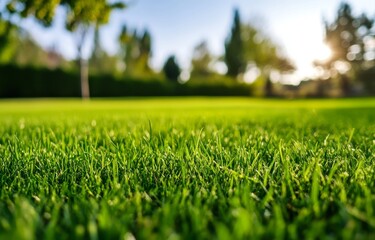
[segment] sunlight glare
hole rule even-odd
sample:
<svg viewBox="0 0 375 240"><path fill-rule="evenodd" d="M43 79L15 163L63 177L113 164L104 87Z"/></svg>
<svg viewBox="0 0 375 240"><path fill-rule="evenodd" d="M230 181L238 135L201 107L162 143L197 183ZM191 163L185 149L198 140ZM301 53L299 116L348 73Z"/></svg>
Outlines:
<svg viewBox="0 0 375 240"><path fill-rule="evenodd" d="M316 50L316 56L317 60L321 61L328 60L332 55L332 51L326 44L322 44L314 50Z"/></svg>

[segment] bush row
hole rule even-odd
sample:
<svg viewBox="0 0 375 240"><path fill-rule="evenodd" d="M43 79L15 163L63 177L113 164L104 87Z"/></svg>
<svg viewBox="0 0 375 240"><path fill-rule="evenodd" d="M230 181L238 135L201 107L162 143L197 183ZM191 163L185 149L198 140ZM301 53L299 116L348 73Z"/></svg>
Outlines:
<svg viewBox="0 0 375 240"><path fill-rule="evenodd" d="M92 97L114 97L137 96L212 96L247 96L251 95L250 85L234 83L192 83L182 84L156 79L144 79L124 78L120 79L110 75L95 75L90 77L90 92ZM80 97L80 88L79 73L64 71L59 69L53 70L29 67L23 67L11 65L0 65L0 98L22 98L45 97Z"/></svg>

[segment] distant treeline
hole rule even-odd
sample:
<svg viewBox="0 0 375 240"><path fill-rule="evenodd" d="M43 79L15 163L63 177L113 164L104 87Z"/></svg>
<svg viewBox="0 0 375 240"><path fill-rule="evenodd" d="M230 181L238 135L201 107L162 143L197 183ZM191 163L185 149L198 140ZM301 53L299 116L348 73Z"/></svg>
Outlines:
<svg viewBox="0 0 375 240"><path fill-rule="evenodd" d="M90 76L90 90L92 97L115 97L138 96L248 96L252 95L251 85L232 82L204 83L192 83L180 84L176 82L167 81L159 79L138 79L126 77L119 78L109 74L103 74L99 75L94 75ZM14 65L0 65L0 98L23 98L46 97L81 97L79 77L79 73L66 71L58 69L53 70L45 68L26 67L22 67Z"/></svg>
<svg viewBox="0 0 375 240"><path fill-rule="evenodd" d="M229 96L282 97L290 98L375 96L375 17L364 14L355 14L349 4L344 2L340 4L333 21L325 21L324 42L331 51L331 55L326 59L315 60L313 64L316 71L314 75L301 80L298 86L286 84L296 69L295 63L289 58L278 44L259 25L241 20L239 8L234 10L233 22L227 37L223 43L224 51L218 54L213 54L208 43L203 39L192 50L190 66L181 67L177 57L173 54L167 57L161 69L154 69L150 64L153 53L153 38L149 29L139 30L123 25L117 40L118 51L112 55L106 52L100 41L100 25L106 24L108 19L103 19L104 14L100 11L91 12L91 10L101 8L109 15L112 9L112 1L59 1L61 4L46 4L42 1L5 0L7 8L0 9L0 92L1 98L30 97L111 97L134 96L184 96L188 95ZM32 17L44 25L51 23L54 18L54 11L58 6L65 7L70 14L66 14L67 28L77 39L77 59L67 61L55 48L45 49L38 45L38 40L31 37L26 30L15 23L12 19ZM82 50L88 32L78 27L83 19L94 31L92 52L88 59L82 57ZM85 10L71 6L82 2ZM116 6L122 10L123 5ZM186 80L185 84L179 83ZM301 25L301 29L307 26Z"/></svg>

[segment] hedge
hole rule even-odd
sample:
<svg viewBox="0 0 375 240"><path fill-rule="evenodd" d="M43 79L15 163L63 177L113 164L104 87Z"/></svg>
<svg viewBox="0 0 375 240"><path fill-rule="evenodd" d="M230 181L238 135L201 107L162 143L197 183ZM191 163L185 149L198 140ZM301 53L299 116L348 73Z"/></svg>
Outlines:
<svg viewBox="0 0 375 240"><path fill-rule="evenodd" d="M192 83L182 84L156 79L117 78L111 75L94 75L90 77L90 92L92 97L115 97L138 96L235 96L248 96L252 93L249 85L236 83L229 84L219 83L199 83L201 84ZM23 67L12 65L0 65L0 98L23 98L46 97L80 97L80 87L79 74L76 72L70 72L59 69L52 70L43 68Z"/></svg>

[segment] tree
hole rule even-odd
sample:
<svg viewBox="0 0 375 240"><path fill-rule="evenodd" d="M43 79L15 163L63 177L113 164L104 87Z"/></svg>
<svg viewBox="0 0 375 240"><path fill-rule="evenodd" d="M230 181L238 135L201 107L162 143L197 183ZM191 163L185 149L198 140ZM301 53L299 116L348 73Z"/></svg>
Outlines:
<svg viewBox="0 0 375 240"><path fill-rule="evenodd" d="M268 36L258 29L250 24L243 24L242 26L243 42L245 59L247 64L251 63L256 65L260 70L263 75L268 76L272 70L276 70L282 73L286 73L294 71L295 67L287 57L283 55L280 49Z"/></svg>
<svg viewBox="0 0 375 240"><path fill-rule="evenodd" d="M59 54L57 52L54 48L51 48L46 50L39 46L31 36L27 33L22 32L19 35L16 42L17 48L12 57L10 62L18 65L40 67L46 67L50 69L53 69L58 67L63 68L69 68L71 64L66 60Z"/></svg>
<svg viewBox="0 0 375 240"><path fill-rule="evenodd" d="M116 55L112 56L107 53L103 48L100 42L100 30L99 28L95 28L94 39L94 44L89 66L91 70L91 73L108 73L112 74L117 72L118 70L119 57Z"/></svg>
<svg viewBox="0 0 375 240"><path fill-rule="evenodd" d="M0 12L0 63L4 63L9 62L17 49L17 45L19 32L19 28L18 27L2 17L2 15Z"/></svg>
<svg viewBox="0 0 375 240"><path fill-rule="evenodd" d="M121 2L114 2L107 0L42 0L44 1L36 0L10 0L7 5L8 11L13 14L18 14L22 17L34 16L41 23L46 26L50 26L54 18L56 9L59 5L65 7L67 12L66 17L66 28L77 35L77 42L78 60L80 68L81 92L84 99L89 98L88 65L86 60L83 56L83 47L86 41L89 32L93 27L97 27L107 23L111 13L114 9L121 9L125 7L125 4Z"/></svg>
<svg viewBox="0 0 375 240"><path fill-rule="evenodd" d="M87 35L91 27L98 27L108 22L111 12L115 9L121 9L126 6L120 2L110 3L106 0L63 0L62 3L66 2L65 3L66 7L68 10L66 26L69 31L75 32L79 35L77 44L79 64L80 68L81 90L82 97L86 99L90 97L88 76L88 65L86 60L83 56L83 47L85 43Z"/></svg>
<svg viewBox="0 0 375 240"><path fill-rule="evenodd" d="M54 68L58 66L68 67L69 63L60 55L53 49L45 50L35 42L25 29L23 29L7 20L3 18L3 16L0 12L0 63L10 63L20 65L36 66L39 67L41 66L50 68Z"/></svg>
<svg viewBox="0 0 375 240"><path fill-rule="evenodd" d="M351 6L346 3L342 3L339 8L335 20L331 23L325 22L325 41L332 51L332 56L325 64L330 65L337 61L344 61L353 64L361 63L365 60L364 55L366 51L364 39L370 35L370 31L373 25L374 20L368 18L364 13L359 16L354 16L352 13Z"/></svg>
<svg viewBox="0 0 375 240"><path fill-rule="evenodd" d="M121 49L121 56L123 60L125 67L125 74L132 75L133 72L135 68L134 61L134 59L138 57L139 55L137 37L136 38L137 34L135 30L133 34L129 33L128 27L124 25L119 36L119 42Z"/></svg>
<svg viewBox="0 0 375 240"><path fill-rule="evenodd" d="M276 44L260 30L249 23L250 24L244 24L241 22L238 10L235 10L233 24L230 36L228 38L225 43L225 54L224 59L228 69L227 74L232 77L238 78L245 74L249 69L254 67L259 70L264 81L265 89L263 90L268 91L272 86L270 80L270 75L272 71L277 71L281 73L291 72L295 70L294 66L288 58L284 56L280 50L280 47Z"/></svg>
<svg viewBox="0 0 375 240"><path fill-rule="evenodd" d="M163 71L168 80L174 81L177 82L181 73L181 70L179 66L176 61L175 56L171 55L173 56L168 57L163 67Z"/></svg>
<svg viewBox="0 0 375 240"><path fill-rule="evenodd" d="M151 72L151 69L149 65L149 61L152 53L152 41L151 36L148 30L146 29L143 34L143 35L140 39L140 58L141 68L143 71L143 72L147 73Z"/></svg>
<svg viewBox="0 0 375 240"><path fill-rule="evenodd" d="M8 0L6 7L9 13L13 14L17 14L24 18L31 16L33 16L41 23L45 26L51 26L55 13L57 7L61 4L67 1L45 0L40 1L36 0Z"/></svg>
<svg viewBox="0 0 375 240"><path fill-rule="evenodd" d="M246 66L246 62L244 57L244 53L242 37L241 25L240 14L237 8L234 12L234 18L231 33L227 39L225 43L225 54L224 59L228 69L227 74L229 76L236 78L240 75L244 73Z"/></svg>
<svg viewBox="0 0 375 240"><path fill-rule="evenodd" d="M149 61L152 53L152 40L151 35L147 29L141 35L135 30L130 34L127 26L123 26L121 33L119 37L119 41L121 49L121 53L125 66L125 74L132 76L141 76L152 73L152 71L149 65Z"/></svg>
<svg viewBox="0 0 375 240"><path fill-rule="evenodd" d="M191 63L192 68L191 72L191 76L206 77L212 74L211 63L212 65L213 58L208 48L207 42L205 41L204 41L200 43L194 48L193 55Z"/></svg>
<svg viewBox="0 0 375 240"><path fill-rule="evenodd" d="M283 74L292 72L296 69L293 64L281 51L279 46L272 41L267 35L260 30L249 23L247 24L242 24L242 33L243 39L244 57L246 61L247 71L253 68L257 69L260 74L258 78L259 80L257 84L260 85L261 91L260 89L261 94L268 96L272 96L273 88L271 80L271 72L277 72Z"/></svg>
<svg viewBox="0 0 375 240"><path fill-rule="evenodd" d="M339 7L335 18L332 23L325 22L325 42L331 50L332 54L328 60L324 61L315 61L315 65L325 70L325 74L331 77L331 78L338 74L337 78L340 82L342 94L347 95L350 89L350 81L348 77L343 75L350 73L353 75L360 75L360 72L371 66L370 62L375 60L375 59L367 57L372 55L374 50L367 46L368 39L374 39L374 37L371 33L374 23L374 19L370 19L365 14L361 14L356 17L352 12L351 6L347 3L342 3Z"/></svg>

